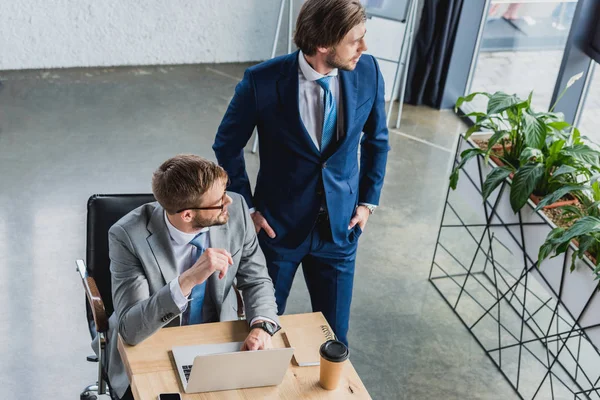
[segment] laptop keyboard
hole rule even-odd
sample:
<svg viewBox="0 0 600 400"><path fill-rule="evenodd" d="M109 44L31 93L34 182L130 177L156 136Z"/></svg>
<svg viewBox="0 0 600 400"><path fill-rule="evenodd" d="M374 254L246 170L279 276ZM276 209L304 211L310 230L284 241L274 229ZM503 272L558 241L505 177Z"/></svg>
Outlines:
<svg viewBox="0 0 600 400"><path fill-rule="evenodd" d="M189 382L189 377L191 373L192 367L194 365L183 365L182 368L187 382L188 380Z"/></svg>

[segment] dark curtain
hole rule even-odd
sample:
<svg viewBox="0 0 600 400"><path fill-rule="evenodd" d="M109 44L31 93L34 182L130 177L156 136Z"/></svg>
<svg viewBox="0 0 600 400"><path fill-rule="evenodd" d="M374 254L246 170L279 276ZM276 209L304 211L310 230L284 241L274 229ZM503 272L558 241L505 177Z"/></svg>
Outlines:
<svg viewBox="0 0 600 400"><path fill-rule="evenodd" d="M405 97L405 103L416 105L426 105L440 109L450 59L458 24L460 13L464 0L424 0L423 10L418 31L412 51L407 78Z"/></svg>

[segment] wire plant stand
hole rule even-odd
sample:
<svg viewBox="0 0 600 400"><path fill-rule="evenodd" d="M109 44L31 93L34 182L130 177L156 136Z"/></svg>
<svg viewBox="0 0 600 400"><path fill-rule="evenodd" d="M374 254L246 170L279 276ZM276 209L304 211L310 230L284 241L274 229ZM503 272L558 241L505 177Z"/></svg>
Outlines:
<svg viewBox="0 0 600 400"><path fill-rule="evenodd" d="M516 214L510 209L509 198L511 181L507 180L483 203L481 189L485 177L491 168L482 156L471 160L462 171L457 190L448 190L429 276L429 280L499 370L521 399L600 399L600 296L592 272L592 264L586 260L579 261L574 272L570 273L571 257L575 246L563 255L544 262L538 269L537 253L547 234L554 226L543 213L535 211L531 202ZM476 145L461 136L455 157L455 166L462 151Z"/></svg>

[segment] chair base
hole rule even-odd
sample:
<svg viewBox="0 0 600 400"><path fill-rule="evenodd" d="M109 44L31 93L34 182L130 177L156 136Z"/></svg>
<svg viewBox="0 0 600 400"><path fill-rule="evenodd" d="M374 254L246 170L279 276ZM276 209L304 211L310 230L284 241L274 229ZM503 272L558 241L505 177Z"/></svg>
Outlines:
<svg viewBox="0 0 600 400"><path fill-rule="evenodd" d="M81 392L80 396L80 400L98 400L104 398L109 399L111 398L110 393L110 389L108 388L106 389L106 393L103 395L99 395L98 392L98 387L97 383L88 386Z"/></svg>
<svg viewBox="0 0 600 400"><path fill-rule="evenodd" d="M97 400L98 398L96 395L91 392L87 391L85 391L80 394L80 400Z"/></svg>
<svg viewBox="0 0 600 400"><path fill-rule="evenodd" d="M79 400L98 400L98 395L97 397L98 391L98 386L96 385L91 385L82 390L84 391L79 395Z"/></svg>

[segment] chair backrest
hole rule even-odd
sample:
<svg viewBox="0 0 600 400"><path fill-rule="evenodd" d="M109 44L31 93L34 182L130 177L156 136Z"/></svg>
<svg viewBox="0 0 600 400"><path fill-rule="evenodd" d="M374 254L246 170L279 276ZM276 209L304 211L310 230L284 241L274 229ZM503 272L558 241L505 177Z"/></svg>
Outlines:
<svg viewBox="0 0 600 400"><path fill-rule="evenodd" d="M111 226L127 213L144 204L155 201L153 194L97 194L89 197L87 208L87 231L86 260L87 272L95 281L105 306L106 316L110 317L114 311L112 298L110 264L108 249L108 232ZM86 297L87 318L90 329L90 333L94 338L95 334L92 311Z"/></svg>

